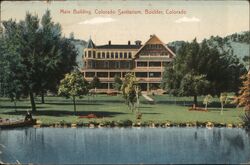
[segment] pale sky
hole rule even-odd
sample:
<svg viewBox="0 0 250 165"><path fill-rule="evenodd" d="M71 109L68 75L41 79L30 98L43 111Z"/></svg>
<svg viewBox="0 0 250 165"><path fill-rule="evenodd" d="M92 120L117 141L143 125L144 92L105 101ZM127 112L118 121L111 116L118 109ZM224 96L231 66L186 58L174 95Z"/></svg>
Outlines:
<svg viewBox="0 0 250 165"><path fill-rule="evenodd" d="M24 19L26 12L30 12L33 14L38 14L39 18L44 14L46 9L51 10L51 14L54 22L59 22L62 26L63 34L68 37L70 32L74 32L75 38L88 40L90 36L97 45L103 44L107 44L110 39L112 43L123 44L129 41L141 40L144 44L149 38L150 34L155 34L165 43L178 40L190 41L196 37L200 41L213 35L225 36L237 32L245 31L249 30L249 2L247 1L197 1L189 1L135 0L121 0L115 1L109 0L87 1L78 1L57 1L49 3L38 1L32 1L18 2L4 1L1 5L1 12L2 20L7 20L11 18L17 20ZM118 9L125 10L141 11L141 14L127 14L119 15ZM98 14L94 12L98 10L108 11L112 10L116 12L113 14ZM159 14L146 14L145 9L152 10L157 10L163 12ZM91 14L84 13L80 14L74 14L73 9L80 10L90 11ZM170 10L181 11L185 11L185 14L171 14ZM63 11L70 11L70 13L63 13Z"/></svg>

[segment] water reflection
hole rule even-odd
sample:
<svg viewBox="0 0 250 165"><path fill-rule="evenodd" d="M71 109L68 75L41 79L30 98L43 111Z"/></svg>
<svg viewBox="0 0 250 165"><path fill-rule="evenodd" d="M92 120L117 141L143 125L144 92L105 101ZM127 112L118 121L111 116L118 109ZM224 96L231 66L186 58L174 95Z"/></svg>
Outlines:
<svg viewBox="0 0 250 165"><path fill-rule="evenodd" d="M159 128L155 129L149 128L143 128L139 129L135 128L129 129L120 128L108 129L104 128L98 129L79 128L75 129L67 128L42 128L38 129L32 128L27 129L7 130L0 130L0 143L7 147L5 150L0 147L0 160L12 163L16 163L14 159L18 159L21 163L48 163L98 163L208 163L212 164L217 163L247 163L250 159L250 141L248 133L241 129L213 128L214 129L194 128Z"/></svg>

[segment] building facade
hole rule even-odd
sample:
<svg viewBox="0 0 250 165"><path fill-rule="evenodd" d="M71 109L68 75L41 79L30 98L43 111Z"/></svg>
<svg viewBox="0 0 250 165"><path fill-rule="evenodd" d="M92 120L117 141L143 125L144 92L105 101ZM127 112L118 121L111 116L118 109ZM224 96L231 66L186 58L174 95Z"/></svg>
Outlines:
<svg viewBox="0 0 250 165"><path fill-rule="evenodd" d="M84 65L82 69L82 73L84 77L87 81L91 81L95 75L100 79L101 83L100 89L104 92L111 92L115 90L113 88L114 78L117 74L122 80L128 72L134 73L143 91L147 91L151 90L158 89L160 85L162 79L162 75L164 70L164 66L169 64L173 59L175 55L156 35L151 35L148 41L143 45L138 39L133 45L129 40L127 45L120 45L112 44L110 40L107 45L96 46L91 39L89 40L86 48L84 49L83 60Z"/></svg>

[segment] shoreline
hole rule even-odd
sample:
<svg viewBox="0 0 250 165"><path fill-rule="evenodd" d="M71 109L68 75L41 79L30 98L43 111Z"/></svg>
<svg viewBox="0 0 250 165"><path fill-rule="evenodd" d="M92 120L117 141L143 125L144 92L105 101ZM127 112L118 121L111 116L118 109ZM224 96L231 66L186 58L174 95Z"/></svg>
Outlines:
<svg viewBox="0 0 250 165"><path fill-rule="evenodd" d="M161 122L139 122L135 123L129 120L124 120L126 121L115 122L117 121L98 122L94 121L90 121L87 123L65 123L59 122L51 124L42 123L38 123L32 127L36 128L42 128L46 127L55 128L167 128L174 127L187 128L191 127L202 128L214 128L212 127L219 128L246 128L246 129L250 126L245 125L244 123L234 124L223 123L203 122L193 122L181 123Z"/></svg>

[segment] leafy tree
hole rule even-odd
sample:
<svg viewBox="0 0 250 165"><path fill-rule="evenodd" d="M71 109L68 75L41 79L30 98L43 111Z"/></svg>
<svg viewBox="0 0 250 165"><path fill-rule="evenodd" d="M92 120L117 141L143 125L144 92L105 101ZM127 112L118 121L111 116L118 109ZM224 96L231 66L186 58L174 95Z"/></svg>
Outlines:
<svg viewBox="0 0 250 165"><path fill-rule="evenodd" d="M76 97L82 97L82 96L87 94L89 90L88 88L89 86L88 82L83 78L82 74L78 71L74 71L74 72L66 74L64 79L61 80L60 85L58 91L58 95L64 96L67 98L68 98L72 97L74 108L74 112L76 116Z"/></svg>
<svg viewBox="0 0 250 165"><path fill-rule="evenodd" d="M244 106L245 111L249 113L250 113L250 71L247 72L249 73L241 77L242 81L243 79L243 86L240 88L239 95L236 99L237 99L237 102L239 106Z"/></svg>
<svg viewBox="0 0 250 165"><path fill-rule="evenodd" d="M192 96L194 97L194 101L195 107L197 104L197 96L200 95L205 94L206 92L207 87L208 89L209 82L206 80L204 75L197 75L188 73L188 74L185 75L181 82L180 89L180 95L185 96Z"/></svg>
<svg viewBox="0 0 250 165"><path fill-rule="evenodd" d="M136 109L138 110L139 105L139 101L140 91L138 83L134 74L132 73L127 73L124 80L121 88L123 96L128 107L132 112Z"/></svg>
<svg viewBox="0 0 250 165"><path fill-rule="evenodd" d="M1 95L9 97L14 104L15 110L16 112L16 102L20 97L23 91L23 87L21 82L17 78L15 74L14 73L20 69L21 65L20 64L20 58L18 58L18 54L15 53L15 51L13 51L15 47L11 49L7 49L7 43L2 39L4 38L0 37L0 69L0 85Z"/></svg>
<svg viewBox="0 0 250 165"><path fill-rule="evenodd" d="M72 40L74 40L75 36L74 38L74 33L72 31L69 35L69 39Z"/></svg>
<svg viewBox="0 0 250 165"><path fill-rule="evenodd" d="M121 90L122 82L121 78L117 75L115 75L114 79L113 88L118 91L120 91Z"/></svg>
<svg viewBox="0 0 250 165"><path fill-rule="evenodd" d="M53 22L49 10L47 10L43 16L41 20L41 27L38 29L41 34L41 43L38 52L40 55L40 66L37 75L37 83L38 93L40 93L42 97L42 103L44 103L44 93L48 90L53 91L57 91L57 87L60 81L66 73L70 72L76 64L75 60L77 55L77 52L73 44L66 38L62 38L61 33L61 28L60 24Z"/></svg>
<svg viewBox="0 0 250 165"><path fill-rule="evenodd" d="M227 93L223 92L225 93L221 93L220 97L221 107L221 116L223 113L224 105L227 104L228 97Z"/></svg>
<svg viewBox="0 0 250 165"><path fill-rule="evenodd" d="M242 60L243 60L244 64L246 67L246 68L250 67L250 56L244 56Z"/></svg>
<svg viewBox="0 0 250 165"><path fill-rule="evenodd" d="M90 83L91 88L94 88L95 90L95 95L96 93L96 89L100 87L101 83L100 84L100 79L96 76L95 75Z"/></svg>
<svg viewBox="0 0 250 165"><path fill-rule="evenodd" d="M18 22L11 20L5 21L3 22L4 28L4 33L3 37L6 44L5 52L8 52L9 49L13 53L7 53L4 59L8 63L14 64L11 59L15 55L14 59L19 60L19 65L17 68L13 67L11 69L11 74L15 75L16 80L19 80L22 84L24 95L29 95L32 107L32 111L36 111L36 106L34 96L35 92L37 94L41 93L42 95L47 90L56 89L58 85L64 74L72 70L75 63L75 58L77 54L73 46L70 42L65 39L61 37L61 28L59 24L54 24L51 20L49 11L47 11L43 17L41 23L41 25L38 16L34 16L29 13L26 14L25 20Z"/></svg>
<svg viewBox="0 0 250 165"><path fill-rule="evenodd" d="M244 106L245 114L242 118L245 124L249 127L250 127L250 67L249 70L247 74L242 76L241 78L243 81L243 85L240 89L239 91L239 95L236 97L235 101L238 105L239 106Z"/></svg>
<svg viewBox="0 0 250 165"><path fill-rule="evenodd" d="M207 110L208 103L209 105L212 101L213 97L209 94L207 95L206 95L203 101L203 104L205 104L205 110Z"/></svg>
<svg viewBox="0 0 250 165"><path fill-rule="evenodd" d="M229 46L225 49L223 45L228 45L228 41L224 40L219 37L211 37L211 40L203 40L201 44L197 43L196 38L190 43L187 42L182 44L178 50L177 55L173 61L171 65L166 66L163 76L161 87L167 91L167 92L176 96L184 95L189 96L194 96L194 104L197 104L195 97L204 94L208 94L220 96L220 92L221 93L225 91L230 92L237 92L240 85L241 85L241 81L239 77L246 72L244 65L240 63L239 59L233 55L232 50ZM199 77L200 81L196 78L196 84L203 85L207 90L200 88L202 90L198 90L194 85L195 83L192 83L189 91L187 82L191 83L192 78ZM187 91L182 90L184 86Z"/></svg>

